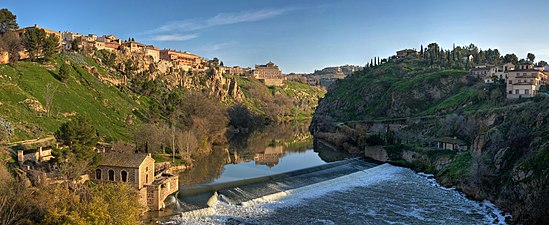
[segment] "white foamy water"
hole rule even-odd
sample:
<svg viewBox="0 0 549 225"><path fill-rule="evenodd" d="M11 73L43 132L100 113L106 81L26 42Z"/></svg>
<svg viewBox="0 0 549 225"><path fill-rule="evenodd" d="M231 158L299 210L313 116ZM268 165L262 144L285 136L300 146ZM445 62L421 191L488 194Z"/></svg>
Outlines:
<svg viewBox="0 0 549 225"><path fill-rule="evenodd" d="M210 208L186 212L163 223L165 224L504 224L505 217L494 205L487 201L478 202L467 199L464 195L452 189L444 188L437 184L431 176L423 174L417 174L411 170L386 164L364 170L322 182L257 198L238 205L231 205L223 201L224 196L220 195L220 200Z"/></svg>

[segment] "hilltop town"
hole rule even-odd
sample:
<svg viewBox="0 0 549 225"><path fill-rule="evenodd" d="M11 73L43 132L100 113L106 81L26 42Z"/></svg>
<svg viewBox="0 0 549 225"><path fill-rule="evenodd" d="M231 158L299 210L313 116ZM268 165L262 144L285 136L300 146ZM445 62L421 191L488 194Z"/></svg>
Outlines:
<svg viewBox="0 0 549 225"><path fill-rule="evenodd" d="M24 34L31 29L39 29L44 31L46 35L53 35L57 41L58 52L82 52L86 54L91 54L95 51L105 50L109 52L132 57L140 57L144 62L136 72L142 72L152 68L164 74L174 70L201 72L209 70L211 66L206 59L195 54L187 52L169 49L159 49L153 45L149 45L137 42L133 39L123 40L113 35L106 35L98 36L94 34L85 35L68 31L65 32L55 31L36 25L19 29L14 31L21 40L24 38ZM239 66L229 67L222 65L216 65L217 72L229 75L242 76L252 76L259 80L263 81L267 86L282 86L286 78L275 64L270 62L265 65L256 65L255 69L247 68L243 68ZM24 48L15 55L9 55L7 51L1 52L0 64L5 64L9 62L11 57L17 60L22 60L29 59L31 55L28 49Z"/></svg>

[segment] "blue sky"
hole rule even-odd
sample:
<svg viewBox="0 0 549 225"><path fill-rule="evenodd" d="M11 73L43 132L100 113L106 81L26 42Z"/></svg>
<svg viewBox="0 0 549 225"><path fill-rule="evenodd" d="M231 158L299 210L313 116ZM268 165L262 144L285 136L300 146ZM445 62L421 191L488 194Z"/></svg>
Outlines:
<svg viewBox="0 0 549 225"><path fill-rule="evenodd" d="M124 39L132 37L138 41L162 48L169 48L192 52L207 58L219 57L226 65L252 66L265 63L270 60L278 64L285 73L296 72L308 72L328 66L350 64L363 65L375 56L388 57L401 48L418 48L437 41L443 48L451 48L452 44L461 45L473 43L483 49L497 48L503 53L515 53L521 58L525 58L527 52L535 53L537 60L549 61L549 0L516 1L497 0L453 1L421 0L387 0L381 1L359 0L301 0L276 0L271 1L255 0L228 1L210 0L105 1L101 0L87 1L57 1L1 0L0 7L6 7L16 14L20 26L31 26L36 23L43 27L61 31L72 31L85 34L112 34Z"/></svg>

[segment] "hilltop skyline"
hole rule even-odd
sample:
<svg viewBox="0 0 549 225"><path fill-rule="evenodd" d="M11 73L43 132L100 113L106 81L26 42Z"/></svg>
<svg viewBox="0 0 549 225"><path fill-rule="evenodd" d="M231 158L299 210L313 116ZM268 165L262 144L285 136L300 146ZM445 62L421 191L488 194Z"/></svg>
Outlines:
<svg viewBox="0 0 549 225"><path fill-rule="evenodd" d="M92 4L66 1L42 2L9 1L2 5L17 14L20 28L36 24L53 30L78 32L84 34L93 33L98 35L112 34L123 39L133 38L137 41L154 45L160 48L168 48L191 52L207 58L219 58L227 65L253 66L271 61L277 63L285 73L307 73L329 66L346 65L364 65L373 57L388 57L400 49L424 47L431 42L436 42L446 49L451 48L453 44L462 45L473 43L483 49L498 48L502 54L515 53L520 58L525 58L528 52L534 53L537 60L549 61L549 45L546 41L549 31L540 26L549 22L541 13L529 13L536 9L548 9L549 2L534 0L527 3L510 1L466 1L457 3L429 1L413 2L392 1L384 2L347 1L343 2L319 1L278 1L269 3L250 1L235 2L194 1L166 1L161 4L144 1L128 3L97 1ZM48 12L59 12L47 16L43 16Z"/></svg>

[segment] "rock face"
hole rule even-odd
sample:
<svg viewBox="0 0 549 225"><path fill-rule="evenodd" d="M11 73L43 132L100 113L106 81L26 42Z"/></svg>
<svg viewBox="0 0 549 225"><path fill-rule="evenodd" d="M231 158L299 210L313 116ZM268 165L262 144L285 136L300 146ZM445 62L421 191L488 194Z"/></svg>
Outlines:
<svg viewBox="0 0 549 225"><path fill-rule="evenodd" d="M436 178L445 186L454 186L469 196L478 199L487 199L495 203L499 208L512 213L514 222L529 224L542 224L549 220L549 99L536 99L520 103L506 102L505 98L497 100L504 102L502 107L487 107L483 110L463 110L469 105L474 104L476 93L486 90L458 71L411 73L396 64L383 67L336 82L330 89L325 98L320 101L310 128L315 137L340 150L369 157L381 161L390 161L436 174ZM384 138L389 135L388 129L402 142L425 146L433 146L433 137L457 136L469 143L469 151L460 153L444 154L431 150L420 151L390 148L378 146L372 147L371 137L382 132Z"/></svg>

